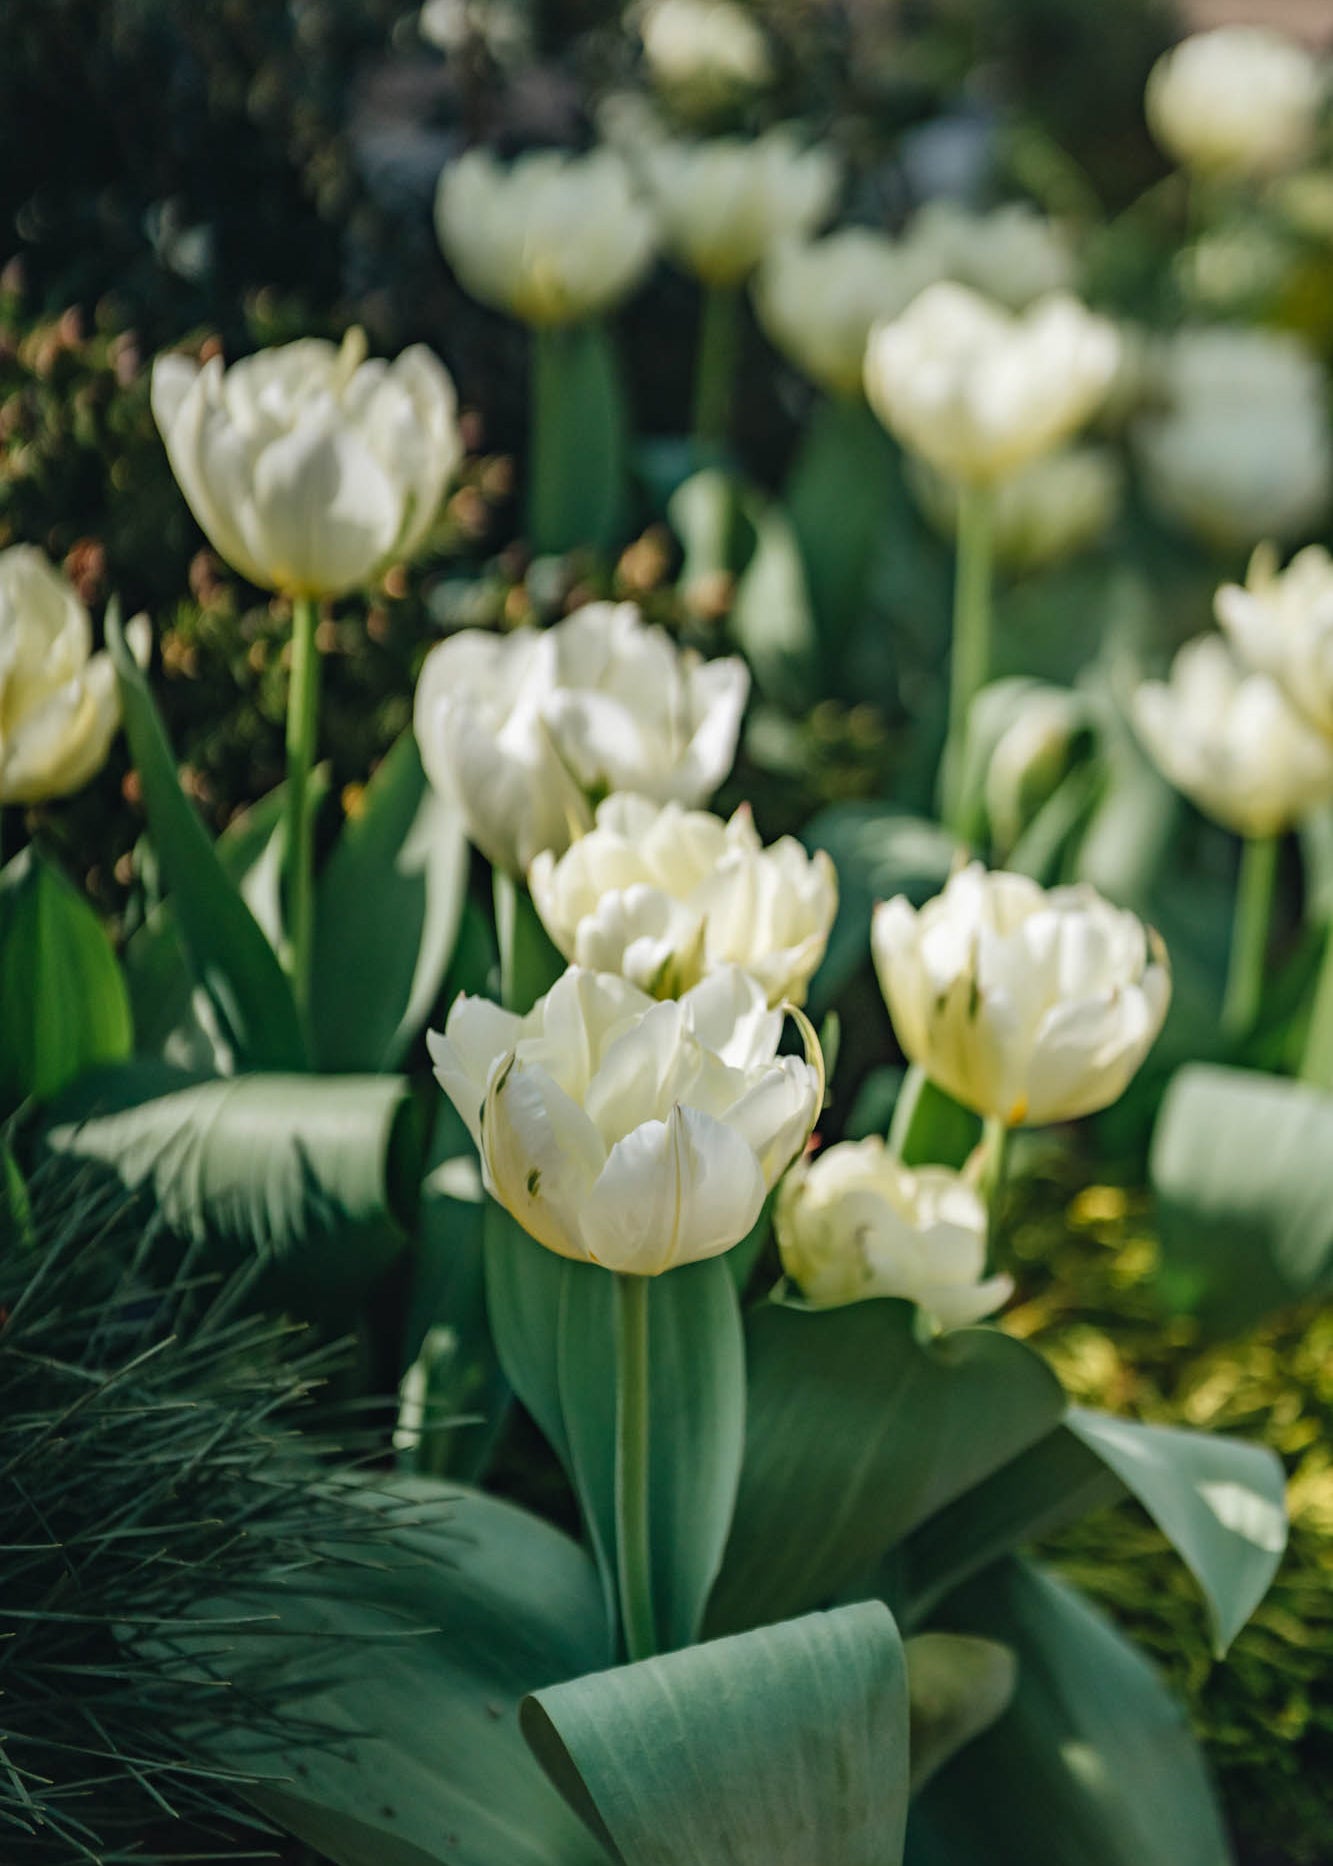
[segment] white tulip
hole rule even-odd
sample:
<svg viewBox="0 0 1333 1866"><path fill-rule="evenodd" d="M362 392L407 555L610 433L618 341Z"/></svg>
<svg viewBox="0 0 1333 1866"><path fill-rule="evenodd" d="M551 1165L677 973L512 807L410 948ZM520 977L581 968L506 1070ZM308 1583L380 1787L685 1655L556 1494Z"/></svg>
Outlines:
<svg viewBox="0 0 1333 1866"><path fill-rule="evenodd" d="M1076 270L1073 245L1066 230L1026 203L1012 202L985 212L973 212L955 201L937 200L924 205L910 222L903 241L907 251L939 278L963 284L1011 310L1021 310L1042 297L1072 288Z"/></svg>
<svg viewBox="0 0 1333 1866"><path fill-rule="evenodd" d="M758 317L772 340L801 370L835 394L851 397L863 393L863 365L868 334L877 321L897 316L930 283L942 275L931 257L870 229L849 226L812 242L785 240L768 254L754 280L753 293Z"/></svg>
<svg viewBox="0 0 1333 1866"><path fill-rule="evenodd" d="M539 1242L561 1255L639 1276L725 1252L751 1230L768 1191L806 1142L823 1099L823 1076L817 1044L807 1033L807 1061L777 1053L783 1022L755 980L734 968L716 973L677 1001L655 1001L621 977L571 968L525 1018L480 999L460 995L449 1012L445 1033L427 1038L437 1077L478 1144L487 1185L495 1197Z"/></svg>
<svg viewBox="0 0 1333 1866"><path fill-rule="evenodd" d="M1211 544L1242 546L1306 531L1327 511L1333 490L1333 447L1325 405L1326 387L1318 359L1293 335L1257 329L1218 327L1180 331L1158 360L1158 388L1166 408L1139 423L1133 436L1147 491L1164 514Z"/></svg>
<svg viewBox="0 0 1333 1866"><path fill-rule="evenodd" d="M790 836L764 849L746 805L729 819L620 792L598 805L594 827L558 858L548 850L538 855L527 875L533 900L552 941L567 959L583 967L620 974L656 997L676 997L722 966L739 966L760 981L770 1004L801 1003L825 948L837 905L836 872L826 851L810 855Z"/></svg>
<svg viewBox="0 0 1333 1866"><path fill-rule="evenodd" d="M35 546L17 545L0 552L0 804L32 804L68 795L85 785L103 765L121 719L117 685L109 656L92 653L91 619L75 591Z"/></svg>
<svg viewBox="0 0 1333 1866"><path fill-rule="evenodd" d="M330 598L364 585L391 564L411 557L424 541L462 453L452 381L434 355L421 344L408 348L392 363L365 359L365 336L353 329L339 346L309 338L260 352L225 369L216 356L201 367L181 355L160 355L152 372L152 406L175 476L199 524L218 553L248 580L296 596Z"/></svg>
<svg viewBox="0 0 1333 1866"><path fill-rule="evenodd" d="M897 320L876 326L870 337L865 360L865 387L872 409L905 446L954 479L988 483L1012 473L1070 438L1095 410L1115 377L1120 347L1115 326L1065 295L1044 299L1018 318L963 286L945 282L929 286Z"/></svg>
<svg viewBox="0 0 1333 1866"><path fill-rule="evenodd" d="M1251 560L1245 585L1225 584L1215 594L1215 614L1241 659L1252 668L1270 675L1281 685L1294 708L1327 735L1333 738L1333 558L1323 546L1311 545L1295 554L1285 571L1279 572L1276 551L1260 545Z"/></svg>
<svg viewBox="0 0 1333 1866"><path fill-rule="evenodd" d="M707 114L769 84L775 72L766 35L748 11L735 0L651 0L640 27L644 55L654 82L688 113Z"/></svg>
<svg viewBox="0 0 1333 1866"><path fill-rule="evenodd" d="M1109 446L1079 445L1041 456L995 484L991 523L995 557L1015 571L1028 572L1060 562L1101 540L1118 514L1123 500L1124 473L1119 456ZM945 536L953 537L958 522L959 486L919 457L908 462L907 483L928 518Z"/></svg>
<svg viewBox="0 0 1333 1866"><path fill-rule="evenodd" d="M898 1297L914 1302L944 1330L968 1325L997 1310L1013 1292L1009 1276L984 1277L987 1231L986 1207L976 1191L960 1174L943 1167L907 1168L878 1136L834 1145L809 1160L798 1161L781 1183L772 1220L785 1272L814 1307L837 1306L872 1297Z"/></svg>
<svg viewBox="0 0 1333 1866"><path fill-rule="evenodd" d="M473 149L448 165L441 174L436 199L436 228L443 251L467 290L479 300L536 327L561 325L600 315L621 302L644 279L656 252L656 229L651 211L637 195L627 165L615 151L604 147L583 156L548 150L530 153L505 166L483 151Z"/></svg>
<svg viewBox="0 0 1333 1866"><path fill-rule="evenodd" d="M1263 178L1298 165L1312 147L1324 85L1320 65L1306 50L1278 33L1256 26L1232 26L1194 35L1163 55L1150 72L1145 99L1146 116L1156 141L1177 161L1205 176L1220 178Z"/></svg>
<svg viewBox="0 0 1333 1866"><path fill-rule="evenodd" d="M676 259L710 286L738 285L782 239L808 237L828 214L840 183L840 169L834 154L826 147L806 147L791 126L778 126L752 139L725 137L690 143L666 140L649 143L640 153L641 172L658 214L664 243Z"/></svg>
<svg viewBox="0 0 1333 1866"><path fill-rule="evenodd" d="M1303 719L1276 681L1264 673L1246 671L1219 636L1203 636L1185 645L1175 657L1168 681L1143 682L1133 697L1133 718L1140 737L1165 776L1208 816L1246 837L1278 835L1333 794L1333 741Z"/></svg>
<svg viewBox="0 0 1333 1866"><path fill-rule="evenodd" d="M1170 996L1169 966L1160 939L1131 913L1116 909L1087 885L1046 890L1025 876L970 865L952 877L942 894L917 911L901 895L875 909L871 943L877 973L903 1052L948 1093L976 1112L1007 1124L1039 1126L1081 1117L1115 1102L1134 1075L1162 1026Z"/></svg>
<svg viewBox="0 0 1333 1866"><path fill-rule="evenodd" d="M414 720L423 765L432 782L459 805L470 837L494 864L521 876L543 849L559 853L592 824L593 802L614 790L630 790L658 801L697 805L707 800L731 769L749 682L748 670L737 656L705 662L695 652L679 649L662 628L644 624L634 605L590 604L546 630L523 628L504 636L466 630L437 645L426 658L417 687Z"/></svg>

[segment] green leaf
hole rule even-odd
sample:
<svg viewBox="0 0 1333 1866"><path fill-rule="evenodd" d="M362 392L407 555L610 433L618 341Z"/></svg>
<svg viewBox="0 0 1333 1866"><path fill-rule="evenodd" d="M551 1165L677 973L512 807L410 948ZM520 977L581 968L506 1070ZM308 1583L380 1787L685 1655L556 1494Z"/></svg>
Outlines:
<svg viewBox="0 0 1333 1866"><path fill-rule="evenodd" d="M110 1169L129 1191L145 1190L172 1233L231 1262L258 1256L292 1304L306 1314L341 1307L363 1293L398 1252L415 1213L422 1153L418 1111L402 1078L257 1075L201 1082L164 1065L139 1061L89 1075L53 1108L44 1138L50 1152Z"/></svg>
<svg viewBox="0 0 1333 1866"><path fill-rule="evenodd" d="M818 644L799 547L788 518L780 506L747 492L742 494L744 509L755 535L755 547L736 585L730 615L730 634L750 665L758 692L804 715L822 689Z"/></svg>
<svg viewBox="0 0 1333 1866"><path fill-rule="evenodd" d="M1163 1255L1162 1288L1176 1307L1199 1312L1208 1325L1221 1331L1250 1325L1266 1312L1333 1287L1333 1095L1308 1085L1251 1071L1196 1064L1175 1075L1163 1103L1153 1138L1150 1173L1157 1200Z"/></svg>
<svg viewBox="0 0 1333 1866"><path fill-rule="evenodd" d="M949 1860L955 1866L1228 1866L1230 1852L1202 1756L1183 1713L1152 1668L1097 1611L1060 1581L1016 1560L994 1566L950 1602L943 1618L949 1629L998 1640L1016 1653L1019 1683L1011 1707L1000 1720L955 1755L914 1806L907 1858L924 1858Z"/></svg>
<svg viewBox="0 0 1333 1866"><path fill-rule="evenodd" d="M468 875L468 848L459 816L425 779L412 730L404 732L367 785L361 811L347 822L319 881L316 895L310 1005L311 1039L315 1067L329 1072L391 1070L399 1066L437 1000L457 937Z"/></svg>
<svg viewBox="0 0 1333 1866"><path fill-rule="evenodd" d="M1017 1675L1013 1652L997 1642L968 1635L928 1632L906 1640L911 1724L911 1787L915 1795L951 1756L996 1721L1012 1700Z"/></svg>
<svg viewBox="0 0 1333 1866"><path fill-rule="evenodd" d="M786 484L785 502L804 568L822 652L836 655L867 609L869 585L876 558L885 547L888 512L896 490L897 472L894 446L862 399L820 398ZM823 688L829 687L828 670L821 670Z"/></svg>
<svg viewBox="0 0 1333 1866"><path fill-rule="evenodd" d="M560 1395L557 1360L558 1321L568 1261L538 1243L496 1202L488 1199L484 1215L485 1290L491 1330L500 1363L507 1380L568 1471L572 1463ZM596 1277L594 1267L575 1265L571 1268Z"/></svg>
<svg viewBox="0 0 1333 1866"><path fill-rule="evenodd" d="M211 1000L224 1039L242 1067L279 1069L302 1068L307 1058L291 988L268 941L226 873L203 826L181 788L169 744L144 677L123 638L118 616L108 609L105 638L116 669L126 734L142 787L154 847L172 898L174 911L191 968Z"/></svg>
<svg viewBox="0 0 1333 1866"><path fill-rule="evenodd" d="M559 554L580 547L611 549L619 539L624 519L627 461L627 418L615 355L606 329L597 322L533 330L532 433L529 526L533 548L540 554Z"/></svg>
<svg viewBox="0 0 1333 1866"><path fill-rule="evenodd" d="M732 1535L708 1615L708 1626L722 1632L806 1610L869 1578L884 1554L914 1528L1052 1429L1065 1409L1059 1382L1038 1354L993 1328L965 1328L922 1344L915 1337L916 1310L904 1301L876 1299L822 1311L774 1301L753 1311L747 1322L749 1389L745 1455Z"/></svg>
<svg viewBox="0 0 1333 1866"><path fill-rule="evenodd" d="M889 1147L909 1166L937 1164L961 1168L982 1138L982 1119L929 1079L919 1065L910 1065L895 1103L888 1138Z"/></svg>
<svg viewBox="0 0 1333 1866"><path fill-rule="evenodd" d="M29 1098L46 1101L94 1066L124 1059L132 1047L132 1023L126 987L112 947L95 911L58 869L30 844L0 871L0 1115Z"/></svg>
<svg viewBox="0 0 1333 1866"><path fill-rule="evenodd" d="M522 1730L548 1775L621 1866L697 1866L705 1860L784 1866L895 1866L900 1859L907 1804L907 1689L902 1649L891 1616L880 1603L870 1601L692 1648L536 1692L521 1708Z"/></svg>

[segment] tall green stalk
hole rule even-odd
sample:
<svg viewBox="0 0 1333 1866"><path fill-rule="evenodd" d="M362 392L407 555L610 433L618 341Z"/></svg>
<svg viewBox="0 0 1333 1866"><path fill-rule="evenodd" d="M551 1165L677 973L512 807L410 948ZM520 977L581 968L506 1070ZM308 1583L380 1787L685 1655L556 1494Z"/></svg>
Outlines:
<svg viewBox="0 0 1333 1866"><path fill-rule="evenodd" d="M736 371L740 339L740 289L730 285L715 285L705 288L701 318L694 393L693 436L701 452L716 452L725 446L730 436Z"/></svg>
<svg viewBox="0 0 1333 1866"><path fill-rule="evenodd" d="M1271 917L1278 849L1277 836L1255 836L1244 840L1236 893L1228 971L1221 1017L1222 1030L1231 1041L1239 1041L1250 1033L1258 1014Z"/></svg>
<svg viewBox="0 0 1333 1866"><path fill-rule="evenodd" d="M291 674L286 725L286 773L284 883L287 935L286 962L299 1010L304 1012L308 1004L313 920L313 874L314 828L310 783L316 743L321 659L317 645L318 603L312 596L294 598Z"/></svg>
<svg viewBox="0 0 1333 1866"><path fill-rule="evenodd" d="M989 677L993 566L993 531L994 493L988 485L963 484L959 493L948 725L948 733L940 778L944 822L954 835L965 836L963 785L966 728L972 701Z"/></svg>
<svg viewBox="0 0 1333 1866"><path fill-rule="evenodd" d="M1325 931L1324 951L1299 1072L1300 1079L1314 1086L1333 1091L1333 923Z"/></svg>
<svg viewBox="0 0 1333 1866"><path fill-rule="evenodd" d="M615 1274L616 1346L615 1476L618 1580L626 1653L631 1662L654 1655L658 1649L652 1602L649 1506L649 1376L648 1279L639 1275Z"/></svg>
<svg viewBox="0 0 1333 1866"><path fill-rule="evenodd" d="M987 1247L993 1256L998 1239L1002 1200L1006 1177L1010 1129L1002 1117L990 1116L984 1122L981 1192L987 1211Z"/></svg>

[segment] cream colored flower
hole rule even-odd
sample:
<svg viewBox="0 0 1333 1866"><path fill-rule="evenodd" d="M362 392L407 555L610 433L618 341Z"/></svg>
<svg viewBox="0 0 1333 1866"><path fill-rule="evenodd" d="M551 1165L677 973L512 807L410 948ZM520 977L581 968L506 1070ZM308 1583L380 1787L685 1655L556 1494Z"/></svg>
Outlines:
<svg viewBox="0 0 1333 1866"><path fill-rule="evenodd" d="M808 237L829 213L840 183L839 164L829 148L805 146L793 128L784 124L751 139L730 137L691 142L665 140L648 144L640 154L641 173L658 214L663 240L673 257L711 286L739 285L782 239Z"/></svg>
<svg viewBox="0 0 1333 1866"><path fill-rule="evenodd" d="M768 85L775 72L766 35L751 14L735 0L650 0L640 27L645 59L655 84L686 113L706 115Z"/></svg>
<svg viewBox="0 0 1333 1866"><path fill-rule="evenodd" d="M961 283L1011 310L1021 310L1039 299L1072 288L1076 271L1074 249L1067 230L1026 203L1014 202L977 213L953 201L939 200L924 204L906 229L904 245L923 267L932 269L935 277Z"/></svg>
<svg viewBox="0 0 1333 1866"><path fill-rule="evenodd" d="M865 391L876 414L906 447L955 479L985 483L1004 477L1066 441L1094 412L1115 376L1120 350L1115 327L1068 296L1047 297L1018 318L962 286L947 282L928 287L897 320L876 326L869 340L865 362Z"/></svg>
<svg viewBox="0 0 1333 1866"><path fill-rule="evenodd" d="M1269 675L1244 669L1219 636L1203 636L1185 645L1175 657L1168 680L1142 683L1133 697L1133 718L1140 737L1165 776L1206 814L1243 836L1277 835L1333 795L1333 740L1309 724Z"/></svg>
<svg viewBox="0 0 1333 1866"><path fill-rule="evenodd" d="M1110 447L1081 444L1044 455L996 483L992 519L993 546L997 559L1018 572L1029 572L1062 561L1100 541L1117 517L1123 500L1124 473L1119 457ZM919 457L908 462L907 482L929 520L945 535L952 538L958 521L959 486Z"/></svg>
<svg viewBox="0 0 1333 1866"><path fill-rule="evenodd" d="M826 852L809 855L792 836L764 848L745 805L726 822L713 814L618 792L597 806L594 827L558 858L547 850L537 856L527 876L534 903L552 940L566 958L586 968L621 974L655 997L676 997L722 966L737 965L759 980L771 1005L804 1002L806 988L824 953L837 905L836 873Z"/></svg>
<svg viewBox="0 0 1333 1866"><path fill-rule="evenodd" d="M970 1109L1008 1124L1037 1126L1079 1118L1115 1102L1133 1077L1162 1026L1170 996L1170 971L1161 941L1132 914L1114 908L1087 885L1046 890L1026 877L973 864L953 876L942 893L917 912L901 895L875 909L871 944L877 973L903 1052L935 1082Z"/></svg>
<svg viewBox="0 0 1333 1866"><path fill-rule="evenodd" d="M1172 158L1204 175L1225 178L1253 178L1273 175L1298 164L1311 149L1324 87L1320 66L1308 52L1279 33L1257 26L1233 26L1193 35L1162 56L1150 72L1145 99L1147 119L1156 139Z"/></svg>
<svg viewBox="0 0 1333 1866"><path fill-rule="evenodd" d="M427 1038L437 1077L478 1144L488 1188L533 1237L558 1254L645 1276L724 1252L746 1235L758 1217L767 1192L806 1142L823 1097L823 1071L812 1035L807 1060L777 1054L783 1023L755 980L734 968L717 972L677 1001L656 1002L623 978L572 967L525 1018L464 994L453 1003L444 1034Z"/></svg>
<svg viewBox="0 0 1333 1866"><path fill-rule="evenodd" d="M0 804L32 804L68 795L85 785L103 765L121 719L115 673L106 653L93 654L90 616L74 590L35 546L16 545L0 553Z"/></svg>
<svg viewBox="0 0 1333 1866"><path fill-rule="evenodd" d="M559 854L592 825L593 803L614 790L629 790L661 802L704 803L726 776L733 762L750 676L737 657L708 661L677 647L662 628L645 625L633 604L590 604L546 630L523 628L501 637L479 629L460 632L433 648L421 669L413 718L423 765L433 784L459 804L470 837L495 865L521 876L543 849Z"/></svg>
<svg viewBox="0 0 1333 1866"><path fill-rule="evenodd" d="M530 153L505 166L483 151L471 150L448 165L441 174L436 199L436 226L442 250L467 290L481 301L536 327L566 324L602 314L617 305L642 282L655 256L656 234L652 213L635 191L628 166L614 150L602 148L584 156L549 150Z"/></svg>
<svg viewBox="0 0 1333 1866"><path fill-rule="evenodd" d="M863 367L868 333L878 321L899 315L924 287L942 275L931 256L869 229L849 226L812 242L785 240L768 254L754 279L753 294L759 318L771 339L801 370L835 394L852 397L863 393Z"/></svg>
<svg viewBox="0 0 1333 1866"><path fill-rule="evenodd" d="M175 475L197 521L219 554L250 581L297 596L336 596L366 584L391 564L412 557L424 541L462 453L452 380L425 346L411 346L392 363L365 359L364 335L353 329L339 346L309 338L260 352L225 369L216 356L201 367L181 355L159 356L152 372L152 407Z"/></svg>
<svg viewBox="0 0 1333 1866"><path fill-rule="evenodd" d="M1255 550L1244 586L1225 584L1215 593L1216 616L1244 664L1275 678L1296 710L1333 738L1333 558L1323 546L1311 545L1297 553L1280 573L1276 551L1265 545Z"/></svg>
<svg viewBox="0 0 1333 1866"><path fill-rule="evenodd" d="M984 1278L987 1231L986 1210L975 1189L957 1173L942 1167L907 1168L877 1136L853 1143L840 1143L795 1164L780 1186L772 1220L785 1271L812 1306L837 1306L871 1297L899 1297L917 1304L942 1329L972 1324L1000 1307L1012 1292L1012 1280L1004 1275Z"/></svg>

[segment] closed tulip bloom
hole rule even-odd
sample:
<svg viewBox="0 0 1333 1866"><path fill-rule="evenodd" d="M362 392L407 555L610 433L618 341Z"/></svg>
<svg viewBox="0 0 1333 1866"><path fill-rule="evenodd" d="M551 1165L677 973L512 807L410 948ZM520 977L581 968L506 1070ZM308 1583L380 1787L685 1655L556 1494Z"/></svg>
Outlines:
<svg viewBox="0 0 1333 1866"><path fill-rule="evenodd" d="M1133 697L1133 718L1140 737L1164 775L1208 816L1245 837L1277 835L1333 795L1333 740L1308 723L1269 674L1245 670L1219 636L1205 636L1188 643L1175 657L1168 680L1142 683Z"/></svg>
<svg viewBox="0 0 1333 1866"><path fill-rule="evenodd" d="M536 1240L560 1255L636 1275L651 1275L726 1251L751 1230L768 1191L806 1142L823 1097L818 1047L809 1036L809 1061L777 1053L783 1022L756 981L734 968L716 973L677 1001L657 1002L623 978L572 967L525 1018L480 999L460 995L449 1013L445 1033L427 1039L438 1080L478 1143L488 1188Z"/></svg>
<svg viewBox="0 0 1333 1866"><path fill-rule="evenodd" d="M760 982L771 1005L803 1002L809 980L822 958L837 905L836 873L826 852L809 855L792 836L764 848L745 805L727 821L709 813L619 792L597 806L594 827L558 858L548 851L538 855L527 876L532 897L549 935L566 958L581 966L622 975L655 997L676 997L722 966L740 966Z"/></svg>
<svg viewBox="0 0 1333 1866"><path fill-rule="evenodd" d="M868 228L848 227L811 242L787 239L768 254L754 280L755 308L768 335L796 366L827 390L846 398L863 394L863 366L868 333L878 321L897 316L930 283L942 275L933 258Z"/></svg>
<svg viewBox="0 0 1333 1866"><path fill-rule="evenodd" d="M651 0L640 27L645 59L654 82L685 112L707 114L767 85L773 77L773 62L765 34L747 9L733 0Z"/></svg>
<svg viewBox="0 0 1333 1866"><path fill-rule="evenodd" d="M829 213L840 183L839 164L830 149L805 146L790 126L778 126L752 139L729 137L695 142L651 141L640 154L644 181L657 210L664 244L678 261L710 286L739 285L782 239L808 237Z"/></svg>
<svg viewBox="0 0 1333 1866"><path fill-rule="evenodd" d="M462 631L432 649L423 666L415 698L414 722L423 764L432 783L459 804L469 836L492 862L514 875L523 875L541 850L563 853L575 836L592 827L594 801L622 788L657 801L696 805L706 801L732 768L749 674L737 656L708 662L676 645L662 628L644 624L633 604L589 604L547 630L524 628L502 636L479 630Z"/></svg>
<svg viewBox="0 0 1333 1866"><path fill-rule="evenodd" d="M1225 584L1215 594L1215 614L1242 661L1252 668L1273 676L1295 708L1325 734L1333 738L1333 559L1325 548L1314 544L1298 552L1280 573L1276 551L1267 546L1258 547L1251 561L1245 585Z"/></svg>
<svg viewBox="0 0 1333 1866"><path fill-rule="evenodd" d="M987 211L975 212L951 200L927 202L911 220L903 244L920 265L932 269L935 277L955 281L1012 310L1021 310L1040 298L1072 288L1076 270L1074 250L1067 231L1026 203L1012 202Z"/></svg>
<svg viewBox="0 0 1333 1866"><path fill-rule="evenodd" d="M92 652L91 620L73 588L35 547L19 544L0 553L0 804L33 804L65 796L84 786L103 765L120 719L117 684L108 655Z"/></svg>
<svg viewBox="0 0 1333 1866"><path fill-rule="evenodd" d="M878 1136L832 1146L809 1160L797 1161L782 1183L774 1209L774 1230L785 1272L813 1307L838 1306L872 1297L897 1297L916 1303L940 1329L962 1327L996 1311L1012 1294L1012 1280L1004 1275L984 1278L988 1219L979 1193L956 1172L942 1167L907 1168Z"/></svg>
<svg viewBox="0 0 1333 1866"><path fill-rule="evenodd" d="M1324 85L1319 63L1304 49L1278 33L1256 26L1232 26L1194 35L1163 55L1150 73L1145 100L1148 123L1157 141L1173 159L1207 177L1260 179L1298 165L1312 147Z"/></svg>
<svg viewBox="0 0 1333 1866"><path fill-rule="evenodd" d="M615 151L603 147L583 156L550 150L530 153L505 166L480 149L468 152L443 169L436 196L436 226L443 252L468 291L483 302L538 328L567 324L608 312L640 284L655 258L656 234L652 213L636 193L628 167Z"/></svg>
<svg viewBox="0 0 1333 1866"><path fill-rule="evenodd" d="M976 483L994 482L1064 443L1094 413L1116 374L1120 345L1115 327L1068 296L1047 297L1018 318L961 285L945 282L928 287L897 320L876 326L870 337L864 365L866 393L875 413L904 446L953 478Z"/></svg>
<svg viewBox="0 0 1333 1866"><path fill-rule="evenodd" d="M1133 1077L1162 1026L1170 996L1169 967L1160 939L1131 913L1116 909L1087 885L1046 890L1027 877L972 864L952 877L942 894L917 911L901 895L875 909L871 943L877 973L903 1052L949 1094L979 1114L1011 1126L1037 1126L1079 1118L1115 1102Z"/></svg>
<svg viewBox="0 0 1333 1866"><path fill-rule="evenodd" d="M1030 572L1063 561L1101 540L1117 516L1123 500L1124 472L1118 455L1107 446L1077 445L1046 454L996 483L991 521L994 552L998 560L1017 572ZM959 492L957 484L922 460L909 461L908 484L929 520L948 537L954 536L958 520Z"/></svg>
<svg viewBox="0 0 1333 1866"><path fill-rule="evenodd" d="M365 359L365 337L353 329L340 346L310 338L259 352L225 369L217 356L201 366L178 354L158 357L152 372L152 406L175 476L198 522L218 554L252 582L299 597L333 597L364 585L392 564L412 557L424 541L462 452L452 380L432 353L421 344L408 348L392 363Z"/></svg>

